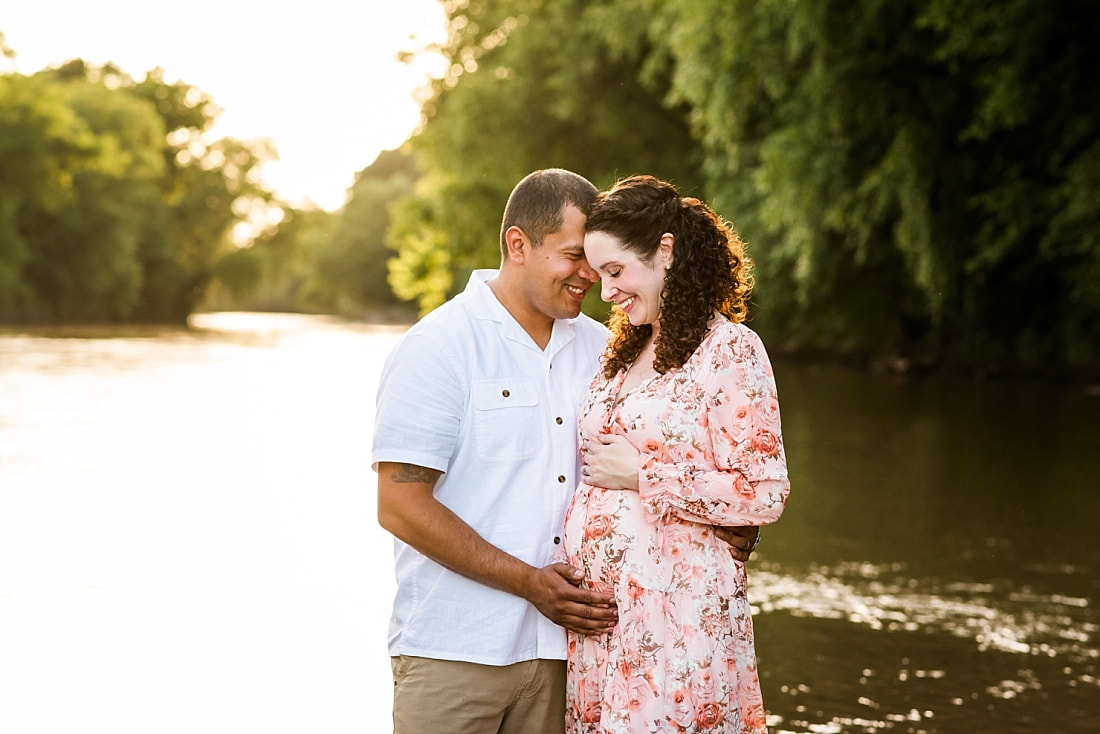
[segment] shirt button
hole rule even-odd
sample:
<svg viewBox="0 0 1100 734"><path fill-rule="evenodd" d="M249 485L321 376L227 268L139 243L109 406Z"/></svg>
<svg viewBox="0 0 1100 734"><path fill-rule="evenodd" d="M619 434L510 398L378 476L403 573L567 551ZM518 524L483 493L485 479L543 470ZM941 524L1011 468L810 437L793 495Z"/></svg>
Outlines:
<svg viewBox="0 0 1100 734"><path fill-rule="evenodd" d="M555 536L553 540L554 544L556 544L556 545L561 543L561 538L557 536Z"/></svg>
<svg viewBox="0 0 1100 734"><path fill-rule="evenodd" d="M559 483L563 483L566 481L566 477L563 475L559 475L558 477L558 481Z"/></svg>
<svg viewBox="0 0 1100 734"><path fill-rule="evenodd" d="M558 425L560 425L563 423L563 419L561 417L557 417L555 420Z"/></svg>
<svg viewBox="0 0 1100 734"><path fill-rule="evenodd" d="M510 391L506 389L502 391L502 396L506 398L510 396Z"/></svg>

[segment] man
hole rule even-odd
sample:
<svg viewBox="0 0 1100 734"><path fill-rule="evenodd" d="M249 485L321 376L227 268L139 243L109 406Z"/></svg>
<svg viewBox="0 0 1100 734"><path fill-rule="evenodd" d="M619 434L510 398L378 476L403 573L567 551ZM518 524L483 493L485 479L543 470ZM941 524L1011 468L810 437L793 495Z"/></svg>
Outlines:
<svg viewBox="0 0 1100 734"><path fill-rule="evenodd" d="M506 205L500 237L502 259L499 270L474 271L464 291L412 327L388 358L379 386L373 452L378 478L378 522L395 536L397 590L389 629L394 682L394 734L489 732L503 734L563 731L566 639L562 626L583 634L602 634L613 627L616 617L612 596L583 589L580 571L553 561L577 474L576 420L578 407L606 343L607 329L580 313L581 303L597 277L584 258L584 218L598 190L584 178L559 168L532 172L515 187ZM755 534L732 542L747 547Z"/></svg>

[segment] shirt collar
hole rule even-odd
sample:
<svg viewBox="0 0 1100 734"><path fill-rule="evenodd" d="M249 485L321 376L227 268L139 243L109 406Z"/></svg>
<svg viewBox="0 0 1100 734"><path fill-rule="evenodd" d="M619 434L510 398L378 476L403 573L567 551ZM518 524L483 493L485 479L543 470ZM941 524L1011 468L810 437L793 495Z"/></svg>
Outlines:
<svg viewBox="0 0 1100 734"><path fill-rule="evenodd" d="M500 272L494 269L479 269L472 272L466 286L465 291L471 298L474 316L479 319L495 321L501 324L505 336L515 341L523 343L537 349L537 345L497 298L486 283ZM575 338L575 319L555 319L550 341L544 351L550 357Z"/></svg>

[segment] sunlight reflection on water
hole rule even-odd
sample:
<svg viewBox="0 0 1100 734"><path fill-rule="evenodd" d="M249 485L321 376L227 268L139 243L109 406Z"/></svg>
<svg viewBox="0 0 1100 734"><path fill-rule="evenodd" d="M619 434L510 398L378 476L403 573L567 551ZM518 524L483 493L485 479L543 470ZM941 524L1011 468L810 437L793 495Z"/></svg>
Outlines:
<svg viewBox="0 0 1100 734"><path fill-rule="evenodd" d="M385 731L389 726L390 672L384 645L392 585L391 540L375 523L369 449L374 393L382 358L402 331L289 315L214 314L197 317L195 330L94 330L0 335L0 732L20 734L110 730L116 734L219 732Z"/></svg>
<svg viewBox="0 0 1100 734"><path fill-rule="evenodd" d="M841 619L875 630L900 631L937 631L973 641L977 651L994 650L1028 655L1061 656L1072 663L1095 660L1100 656L1096 641L1097 626L1092 620L1089 600L1055 594L1044 595L1023 591L1010 594L1005 604L988 584L951 583L940 590L924 590L912 579L890 582L878 581L878 572L869 573L865 563L854 577L843 570L821 567L804 576L793 577L767 570L766 565L752 574L752 600L754 610L768 613L783 610L794 616L807 616L825 619ZM895 566L888 569L895 574L902 569Z"/></svg>
<svg viewBox="0 0 1100 734"><path fill-rule="evenodd" d="M944 582L907 577L901 563L882 567L864 563L816 566L806 574L787 575L775 564L763 563L750 574L750 596L757 621L763 615L786 613L792 618L841 621L875 632L946 635L968 642L975 655L996 652L1021 658L1013 677L993 681L983 686L980 695L1004 701L1049 695L1049 689L1096 691L1084 695L1100 702L1100 682L1096 677L1098 650L1096 617L1088 599L1058 594L1041 594L1028 589L1005 590L988 583ZM816 710L816 720L801 717L812 712L807 705L793 705L794 715L769 714L768 723L779 734L897 730L909 732L967 731L974 723L955 728L938 723L947 709L973 705L979 694L943 697L934 706L889 711L898 703L897 687L922 683L931 690L942 689L947 679L959 680L964 665L957 656L942 660L943 667L922 667L903 656L896 670L863 669L858 683L864 686L883 674L894 683L876 685L889 693L887 703L869 695L858 695L854 708L877 714L873 716L828 716L827 710ZM779 691L793 700L811 700L816 692L808 685L784 686ZM1040 674L1029 659L1051 661ZM835 680L823 685L851 690Z"/></svg>

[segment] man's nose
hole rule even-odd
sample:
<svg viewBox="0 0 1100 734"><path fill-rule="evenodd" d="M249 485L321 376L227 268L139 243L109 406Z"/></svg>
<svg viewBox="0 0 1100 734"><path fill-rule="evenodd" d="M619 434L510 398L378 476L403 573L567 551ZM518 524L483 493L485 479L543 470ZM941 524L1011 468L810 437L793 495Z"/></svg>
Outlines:
<svg viewBox="0 0 1100 734"><path fill-rule="evenodd" d="M594 283L599 280L599 275L585 260L578 272L581 277L590 282Z"/></svg>

